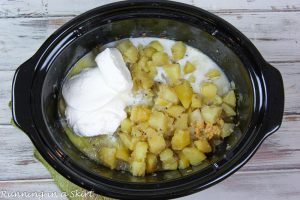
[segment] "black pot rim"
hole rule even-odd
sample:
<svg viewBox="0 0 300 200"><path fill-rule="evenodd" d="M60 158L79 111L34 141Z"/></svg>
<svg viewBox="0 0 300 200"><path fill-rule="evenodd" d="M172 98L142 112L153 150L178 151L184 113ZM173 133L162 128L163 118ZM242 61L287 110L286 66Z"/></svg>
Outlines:
<svg viewBox="0 0 300 200"><path fill-rule="evenodd" d="M77 17L64 25L53 34L49 38L41 47L34 56L17 69L13 83L13 118L17 125L28 134L30 138L38 150L45 159L52 166L61 174L76 184L100 194L116 198L137 199L142 197L153 198L173 198L182 196L202 190L221 181L236 171L248 161L266 137L277 130L280 126L282 120L284 99L283 86L282 79L280 73L266 62L251 42L246 37L230 24L222 19L206 11L199 8L181 3L168 1L149 0L145 1L136 0L134 1L124 1L110 4L96 8ZM174 180L155 183L143 183L117 182L85 171L65 155L58 145L48 142L44 133L48 133L43 120L43 114L41 111L42 104L40 96L35 94L41 94L44 77L47 72L47 67L52 57L59 53L61 49L75 38L74 33L83 21L87 20L95 15L108 13L117 15L120 10L125 11L141 9L142 8L171 12L177 12L183 16L192 16L213 23L233 38L249 55L255 64L256 69L249 69L249 75L252 80L253 89L255 93L254 113L248 131L252 132L253 137L247 139L243 139L243 149L236 150L236 155L230 159L230 164L226 161L230 158L225 158L206 168L203 171L194 173ZM18 81L25 78L19 78L22 74L27 74L25 75L33 81L27 84L18 84ZM28 99L27 106L18 102L22 99ZM24 67L30 65L35 66L30 70L24 70ZM28 113L27 117L21 116L22 112ZM29 92L22 96L21 92ZM274 113L273 108L276 108L277 113ZM277 87L274 87L275 81L277 82ZM276 98L272 97L276 94Z"/></svg>

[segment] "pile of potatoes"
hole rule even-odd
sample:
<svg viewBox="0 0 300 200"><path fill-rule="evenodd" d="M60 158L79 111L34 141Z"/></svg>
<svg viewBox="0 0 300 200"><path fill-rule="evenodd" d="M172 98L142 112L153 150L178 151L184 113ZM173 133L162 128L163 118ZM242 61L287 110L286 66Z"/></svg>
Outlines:
<svg viewBox="0 0 300 200"><path fill-rule="evenodd" d="M140 176L160 170L168 170L185 169L191 165L194 166L199 164L207 158L206 154L213 152L213 148L212 144L215 139L219 140L229 136L233 131L235 124L231 123L233 118L236 114L235 110L236 106L236 97L233 89L223 96L217 96L217 88L213 81L208 81L201 84L201 88L199 92L195 93L191 86L192 78L185 80L181 78L180 66L176 61L182 59L186 52L186 45L182 42L175 42L171 49L172 57L165 53L162 45L157 41L153 41L146 46L135 46L128 40L122 40L117 46L127 63L132 75L134 85L133 90L135 92L142 90L151 98L151 105L134 105L127 108L128 117L123 120L116 134L119 140L118 145L111 147L102 147L98 153L98 157L104 164L112 169L116 169L118 161L126 162L130 166L129 171L135 176ZM157 66L162 66L166 73L167 77L167 84L158 83L154 81ZM195 66L188 61L182 69L185 74L191 73L195 70ZM214 69L207 72L206 76L212 80L218 78L220 74L219 70Z"/></svg>

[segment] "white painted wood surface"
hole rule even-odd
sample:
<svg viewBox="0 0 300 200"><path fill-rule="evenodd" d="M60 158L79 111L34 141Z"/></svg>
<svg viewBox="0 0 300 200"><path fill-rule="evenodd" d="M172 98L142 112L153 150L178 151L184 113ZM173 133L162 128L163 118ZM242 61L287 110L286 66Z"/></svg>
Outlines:
<svg viewBox="0 0 300 200"><path fill-rule="evenodd" d="M203 192L189 196L183 199L279 199L300 199L300 150L299 146L300 140L300 88L299 84L300 74L300 0L229 0L225 1L213 0L209 1L197 0L180 0L183 2L198 6L213 12L231 23L251 39L267 61L279 69L283 76L286 96L285 115L281 129L266 140L252 159L238 172L223 182ZM46 169L37 161L33 158L32 151L33 146L27 136L9 124L11 116L8 106L11 93L11 83L14 71L17 67L34 53L50 34L71 18L94 7L116 1L112 0L107 1L91 0L82 1L78 0L37 0L33 1L21 0L0 0L0 122L0 196L2 191L13 192L21 191L34 192L59 192Z"/></svg>

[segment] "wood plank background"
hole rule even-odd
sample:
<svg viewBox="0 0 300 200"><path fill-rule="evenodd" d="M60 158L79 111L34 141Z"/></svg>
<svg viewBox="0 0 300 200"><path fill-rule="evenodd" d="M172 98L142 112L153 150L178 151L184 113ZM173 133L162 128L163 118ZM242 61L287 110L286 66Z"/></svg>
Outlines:
<svg viewBox="0 0 300 200"><path fill-rule="evenodd" d="M286 100L284 121L280 130L268 138L255 155L244 167L231 177L209 189L181 199L199 199L203 198L220 199L296 199L300 199L300 132L300 84L300 0L229 0L225 1L213 0L209 1L199 0L181 0L180 2L191 4L210 11L230 22L251 39L266 60L279 69L283 76ZM0 0L0 122L0 191L14 192L19 191L32 191L59 192L46 169L37 161L33 158L32 151L33 146L27 136L9 124L11 115L8 105L11 94L11 82L15 69L33 54L51 33L73 17L97 6L116 1L112 0L107 1L91 0L82 1L78 0L37 0L33 1L21 0Z"/></svg>

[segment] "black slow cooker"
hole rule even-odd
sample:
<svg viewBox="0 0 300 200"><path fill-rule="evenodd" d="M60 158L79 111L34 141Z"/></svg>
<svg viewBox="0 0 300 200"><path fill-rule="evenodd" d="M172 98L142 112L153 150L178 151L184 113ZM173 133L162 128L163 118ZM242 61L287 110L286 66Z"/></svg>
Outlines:
<svg viewBox="0 0 300 200"><path fill-rule="evenodd" d="M125 1L98 7L75 18L64 25L49 37L36 53L16 70L13 82L12 105L13 118L18 127L28 135L37 149L47 162L66 178L80 186L106 196L124 199L157 198L161 199L178 197L194 193L216 184L236 171L250 159L265 138L277 130L281 126L284 104L284 92L282 78L279 71L266 62L251 42L240 32L230 24L218 17L204 10L185 4L168 1ZM141 36L160 37L183 41L189 45L202 51L217 63L224 71L230 80L234 81L239 98L238 103L238 114L239 128L225 143L232 148L221 148L206 162L198 166L189 168L185 170L165 171L143 177L134 177L129 174L111 170L97 164L85 156L70 142L63 129L58 116L58 98L63 81L71 67L81 58L95 47L101 45L124 38Z"/></svg>

